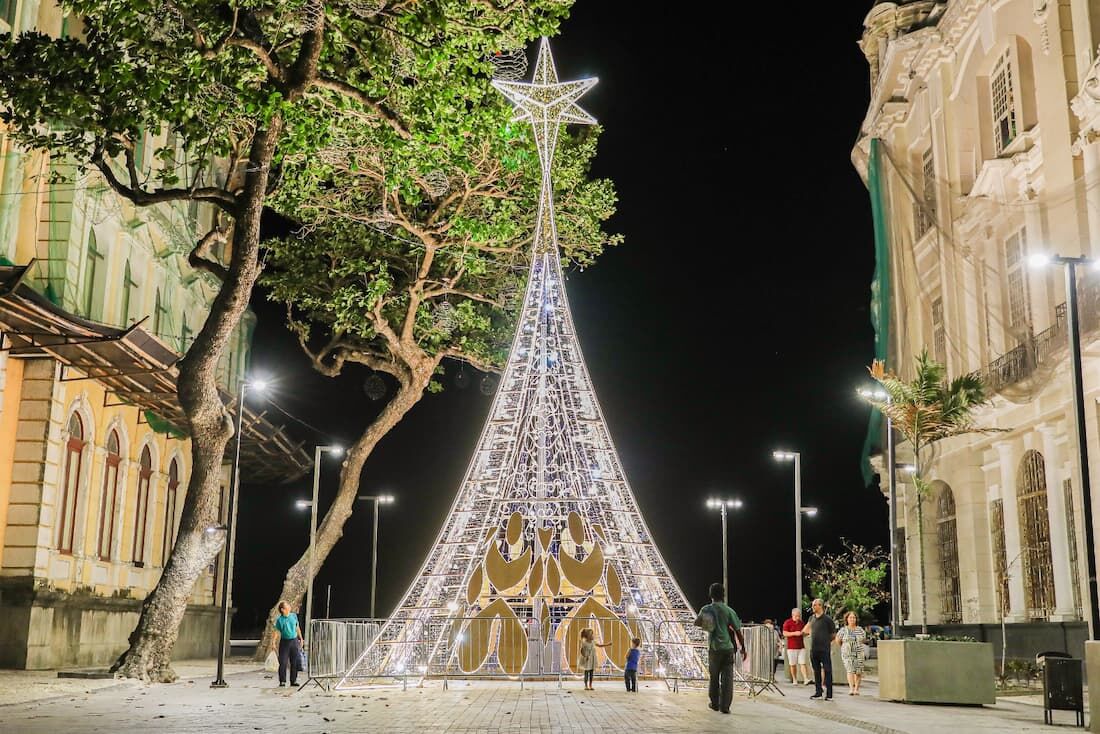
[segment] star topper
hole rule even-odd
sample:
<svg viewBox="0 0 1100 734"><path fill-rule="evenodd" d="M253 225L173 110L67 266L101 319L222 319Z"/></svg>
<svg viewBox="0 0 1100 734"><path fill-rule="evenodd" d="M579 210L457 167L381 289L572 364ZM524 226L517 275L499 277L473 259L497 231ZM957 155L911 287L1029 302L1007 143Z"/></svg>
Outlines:
<svg viewBox="0 0 1100 734"><path fill-rule="evenodd" d="M547 37L542 37L533 79L531 83L493 80L492 85L513 102L517 108L513 121L529 121L533 126L536 142L545 171L549 171L560 123L596 124L595 118L578 106L575 101L598 82L597 78L565 82L559 82Z"/></svg>

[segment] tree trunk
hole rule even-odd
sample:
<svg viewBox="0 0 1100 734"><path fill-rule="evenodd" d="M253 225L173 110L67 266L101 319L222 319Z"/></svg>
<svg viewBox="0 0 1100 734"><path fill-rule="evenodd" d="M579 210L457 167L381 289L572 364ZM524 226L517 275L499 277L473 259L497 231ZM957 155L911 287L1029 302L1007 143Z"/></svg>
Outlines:
<svg viewBox="0 0 1100 734"><path fill-rule="evenodd" d="M927 634L928 630L927 619L927 598L925 553L923 511L923 504L924 498L919 488L917 494L918 544L919 542L919 557L921 584L921 615L922 634Z"/></svg>
<svg viewBox="0 0 1100 734"><path fill-rule="evenodd" d="M352 513L358 493L363 466L377 444L423 396L438 360L429 360L429 364L414 369L407 382L402 379L398 392L350 449L341 468L339 489L336 497L326 513L318 529L314 546L313 573L317 574L334 545L342 535L345 523ZM287 572L279 599L269 613L269 620L255 653L255 659L262 660L272 645L272 624L278 613L277 606L278 601L286 601L294 608L299 608L304 597L309 583L310 558L308 547L301 557Z"/></svg>
<svg viewBox="0 0 1100 734"><path fill-rule="evenodd" d="M226 447L233 434L233 422L218 393L216 377L218 363L249 302L252 289L260 270L258 262L260 220L268 183L268 170L283 122L277 115L266 130L257 131L250 149L250 165L234 225L231 258L226 277L193 344L179 364L178 395L187 418L191 444L192 467L186 491L177 538L158 583L143 601L140 618L129 639L130 646L110 668L117 677L138 678L147 681L172 682L177 678L170 665L172 651L194 584L224 545L224 536L205 532L218 522L221 472Z"/></svg>

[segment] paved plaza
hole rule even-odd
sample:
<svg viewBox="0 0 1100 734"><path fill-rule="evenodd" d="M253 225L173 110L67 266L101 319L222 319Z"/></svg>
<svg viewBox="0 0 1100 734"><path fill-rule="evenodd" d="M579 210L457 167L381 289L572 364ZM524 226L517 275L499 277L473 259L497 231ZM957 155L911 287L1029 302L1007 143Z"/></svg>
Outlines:
<svg viewBox="0 0 1100 734"><path fill-rule="evenodd" d="M43 673L0 673L0 733L57 734L64 732L234 732L277 731L329 733L382 732L389 734L544 732L628 732L632 734L686 732L881 732L1019 732L1067 730L1042 725L1042 709L1031 699L1001 699L997 705L980 708L904 705L877 701L872 683L859 698L850 697L842 687L833 703L809 701L810 688L781 685L787 695L765 694L752 701L739 694L730 716L708 710L704 691L685 688L674 694L662 682L642 681L639 694L628 694L615 682L598 683L595 692L584 693L579 682L567 682L562 689L551 681L525 684L451 681L447 691L437 680L420 687L381 687L354 693L326 693L314 686L297 692L274 687L273 679L247 662L230 665L230 689L210 690L212 662L180 664L180 683L150 686L118 681L58 681ZM1072 721L1072 714L1060 713L1055 720L1066 725Z"/></svg>

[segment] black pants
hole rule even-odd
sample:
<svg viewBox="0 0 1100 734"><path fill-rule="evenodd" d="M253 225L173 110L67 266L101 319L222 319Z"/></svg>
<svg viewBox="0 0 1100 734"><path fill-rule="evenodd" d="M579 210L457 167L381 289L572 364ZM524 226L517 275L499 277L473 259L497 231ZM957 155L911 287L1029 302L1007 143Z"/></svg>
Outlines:
<svg viewBox="0 0 1100 734"><path fill-rule="evenodd" d="M585 687L591 687L593 683L594 673L594 669L590 669L588 670L584 670L584 683Z"/></svg>
<svg viewBox="0 0 1100 734"><path fill-rule="evenodd" d="M298 638L292 639L280 639L278 657L279 661L278 676L280 683L285 683L287 679L286 675L289 667L290 677L290 685L297 686L297 675L301 668L300 644Z"/></svg>
<svg viewBox="0 0 1100 734"><path fill-rule="evenodd" d="M824 675L825 696L832 699L833 691L833 683L831 653L829 650L823 651L815 650L811 650L811 665L814 673L815 691L815 695L821 696L822 692L822 675Z"/></svg>
<svg viewBox="0 0 1100 734"><path fill-rule="evenodd" d="M709 655L709 697L712 708L716 707L723 711L729 711L733 697L733 684L734 650L720 651L710 650Z"/></svg>
<svg viewBox="0 0 1100 734"><path fill-rule="evenodd" d="M625 670L624 675L626 690L629 692L637 692L637 670Z"/></svg>

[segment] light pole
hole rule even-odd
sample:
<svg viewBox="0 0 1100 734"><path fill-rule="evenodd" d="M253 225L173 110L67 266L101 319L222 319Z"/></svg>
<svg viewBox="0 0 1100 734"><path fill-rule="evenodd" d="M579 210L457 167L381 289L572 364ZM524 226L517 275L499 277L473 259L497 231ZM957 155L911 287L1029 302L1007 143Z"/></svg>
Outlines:
<svg viewBox="0 0 1100 734"><path fill-rule="evenodd" d="M722 526L722 546L723 568L723 584L725 595L723 601L728 601L728 553L727 530L727 508L739 509L744 505L740 499L728 499L712 498L707 500L707 508L714 509L720 510Z"/></svg>
<svg viewBox="0 0 1100 734"><path fill-rule="evenodd" d="M793 460L795 472L794 497L795 519L796 588L796 606L802 609L803 587L802 554L802 515L811 516L817 515L817 507L802 507L800 452L778 450L773 452L773 457L778 461L789 461Z"/></svg>
<svg viewBox="0 0 1100 734"><path fill-rule="evenodd" d="M1098 595L1097 572L1094 548L1093 510L1087 452L1087 443L1078 304L1077 279L1077 265L1097 267L1100 263L1090 258L1040 254L1029 255L1029 264L1035 267L1057 262L1065 267L1065 286L1067 294L1067 321L1073 389L1073 398L1078 448L1078 464L1083 504L1084 526L1090 613L1090 639L1095 640L1100 632L1100 599Z"/></svg>
<svg viewBox="0 0 1100 734"><path fill-rule="evenodd" d="M317 528L317 512L319 488L321 453L327 453L338 458L343 455L343 448L337 445L316 446L315 451L312 500L298 500L296 506L300 509L311 508L310 540L309 545L309 570L305 616L305 628L306 634L311 634L310 627L315 569L314 550Z"/></svg>
<svg viewBox="0 0 1100 734"><path fill-rule="evenodd" d="M370 615L371 619L375 619L376 588L376 581L378 532L379 504L390 504L394 502L394 497L391 495L365 495L357 497L358 500L368 501L372 501L374 514L373 519L373 537L371 586L371 596Z"/></svg>
<svg viewBox="0 0 1100 734"><path fill-rule="evenodd" d="M898 527L897 516L896 459L896 441L890 416L886 414L887 453L886 462L889 502L889 532L891 592L891 631L894 636L900 636L901 617L900 602L899 554L897 544L897 533ZM881 387L873 390L861 389L857 392L865 399L877 400L889 404L892 398Z"/></svg>
<svg viewBox="0 0 1100 734"><path fill-rule="evenodd" d="M240 380L240 386L236 428L236 444L227 505L229 516L226 533L221 591L221 611L219 645L216 679L210 685L215 688L229 687L224 678L224 664L228 645L229 599L231 591L231 572L234 543L235 528L237 517L237 493L239 482L239 464L243 426L243 416L246 397L249 387L262 394L268 384L262 380Z"/></svg>

